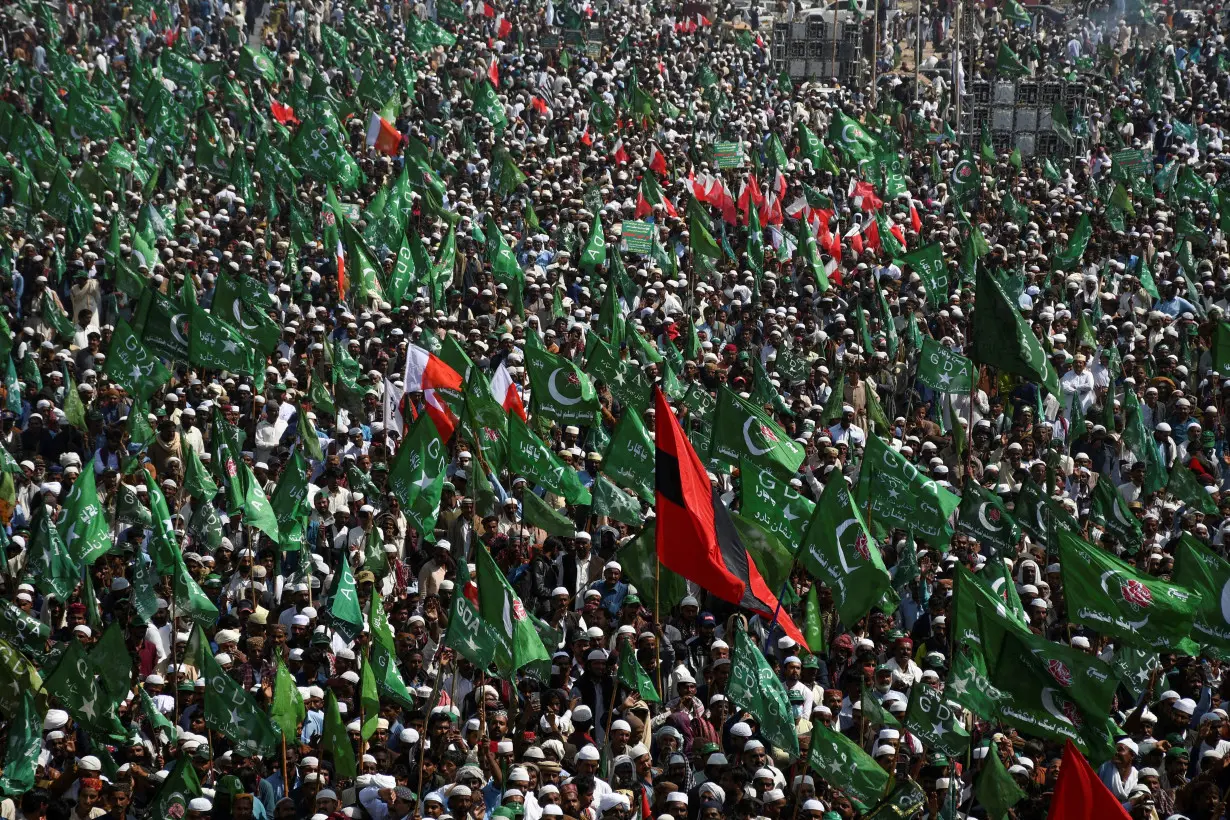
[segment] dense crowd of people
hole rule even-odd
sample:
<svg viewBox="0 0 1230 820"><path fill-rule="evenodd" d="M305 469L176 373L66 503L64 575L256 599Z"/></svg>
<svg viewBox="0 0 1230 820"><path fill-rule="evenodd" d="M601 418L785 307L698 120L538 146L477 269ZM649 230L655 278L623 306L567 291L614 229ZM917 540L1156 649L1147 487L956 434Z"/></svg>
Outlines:
<svg viewBox="0 0 1230 820"><path fill-rule="evenodd" d="M1230 82L1223 6L1123 3L1024 8L1018 3L759 7L656 2L186 3L22 3L0 9L0 403L0 709L3 818L802 820L1113 817L1209 820L1225 817L1230 751L1222 652L1230 651L1230 321L1230 191L1226 169ZM862 37L838 81L800 74L773 28L836 17ZM976 90L1013 80L1062 88L1035 153L998 122Z"/></svg>

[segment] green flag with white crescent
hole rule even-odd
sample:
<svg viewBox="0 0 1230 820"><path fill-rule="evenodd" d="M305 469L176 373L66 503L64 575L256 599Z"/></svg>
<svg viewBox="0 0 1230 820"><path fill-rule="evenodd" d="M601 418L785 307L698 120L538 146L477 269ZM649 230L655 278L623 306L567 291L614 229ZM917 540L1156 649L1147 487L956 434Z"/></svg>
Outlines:
<svg viewBox="0 0 1230 820"><path fill-rule="evenodd" d="M477 549L477 576L479 603L479 611L483 619L494 626L499 639L494 658L495 665L502 675L512 674L528 664L551 659L521 601L485 546L478 544Z"/></svg>
<svg viewBox="0 0 1230 820"><path fill-rule="evenodd" d="M526 344L525 362L531 381L531 403L538 412L560 425L591 425L598 408L598 399L591 378L571 361L551 353L540 345Z"/></svg>
<svg viewBox="0 0 1230 820"><path fill-rule="evenodd" d="M905 727L929 748L949 757L959 757L969 748L970 736L962 721L962 709L953 707L938 691L927 685L916 685L911 688L909 705L905 718Z"/></svg>
<svg viewBox="0 0 1230 820"><path fill-rule="evenodd" d="M1089 516L1091 522L1113 535L1117 542L1130 549L1140 548L1143 540L1143 531L1141 523L1131 511L1122 495L1111 480L1099 477L1092 490L1090 498L1091 502Z"/></svg>
<svg viewBox="0 0 1230 820"><path fill-rule="evenodd" d="M765 409L739 397L731 388L721 386L718 392L717 408L713 424L713 434L708 455L710 460L737 466L742 458L762 466L777 468L787 475L793 474L806 456L802 446L793 440Z"/></svg>
<svg viewBox="0 0 1230 820"><path fill-rule="evenodd" d="M1143 575L1133 567L1075 535L1060 531L1057 535L1064 586L1070 603L1068 617L1074 623L1082 624L1102 634L1110 635L1159 650L1195 654L1199 648L1189 637L1196 615L1203 605L1203 598L1198 590Z"/></svg>
<svg viewBox="0 0 1230 820"><path fill-rule="evenodd" d="M977 540L982 545L982 553L990 557L1014 555L1016 546L1020 542L1021 530L1008 510L1003 497L971 481L963 488L957 521L957 531Z"/></svg>

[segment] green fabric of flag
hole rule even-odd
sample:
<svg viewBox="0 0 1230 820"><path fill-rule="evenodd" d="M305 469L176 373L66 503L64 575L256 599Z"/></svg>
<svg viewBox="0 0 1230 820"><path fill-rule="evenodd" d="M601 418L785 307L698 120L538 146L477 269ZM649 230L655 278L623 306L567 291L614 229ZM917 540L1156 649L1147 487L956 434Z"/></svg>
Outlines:
<svg viewBox="0 0 1230 820"><path fill-rule="evenodd" d="M20 800L22 796L34 788L36 768L42 746L43 716L36 703L33 690L22 690L17 698L17 708L11 713L3 760L3 775L0 779L0 794Z"/></svg>
<svg viewBox="0 0 1230 820"><path fill-rule="evenodd" d="M495 625L484 619L477 608L463 595L454 595L450 606L449 623L444 638L444 645L456 651L478 668L487 669L493 662L502 643L502 639ZM456 585L462 586L459 578Z"/></svg>
<svg viewBox="0 0 1230 820"><path fill-rule="evenodd" d="M630 690L637 692L646 703L660 703L661 699L650 677L638 661L635 650L631 644L624 644L618 652L617 677L619 683Z"/></svg>
<svg viewBox="0 0 1230 820"><path fill-rule="evenodd" d="M639 365L632 359L620 359L612 347L594 335L591 349L586 355L586 370L595 381L606 385L611 393L630 414L643 414L650 404L651 386Z"/></svg>
<svg viewBox="0 0 1230 820"><path fill-rule="evenodd" d="M997 74L1013 78L1031 75L1029 68L1022 62L1020 58L1008 45L1006 41L1001 40L996 57L995 69Z"/></svg>
<svg viewBox="0 0 1230 820"><path fill-rule="evenodd" d="M991 558L1014 555L1016 546L1021 540L1021 529L1009 512L1003 498L974 482L967 482L962 493L956 527L957 531L977 540L982 547L982 553Z"/></svg>
<svg viewBox="0 0 1230 820"><path fill-rule="evenodd" d="M189 362L204 368L250 374L254 372L253 357L247 342L236 329L198 306L193 306L189 329Z"/></svg>
<svg viewBox="0 0 1230 820"><path fill-rule="evenodd" d="M931 337L925 337L923 341L917 369L916 378L925 385L941 393L953 393L967 395L973 390L976 369L972 361L940 343Z"/></svg>
<svg viewBox="0 0 1230 820"><path fill-rule="evenodd" d="M835 609L843 624L850 626L866 615L891 589L891 581L876 545L845 481L838 477L827 484L817 504L798 551L798 559L808 571L831 591Z"/></svg>
<svg viewBox="0 0 1230 820"><path fill-rule="evenodd" d="M130 692L132 681L132 661L125 643L125 632L118 621L113 621L106 628L97 642L88 653L89 660L96 670L105 690L110 696L112 702L117 704L123 701Z"/></svg>
<svg viewBox="0 0 1230 820"><path fill-rule="evenodd" d="M571 424L590 426L598 409L598 399L590 377L571 361L550 353L540 346L531 344L526 346L525 364L529 373L532 391L532 403L537 412L561 426Z"/></svg>
<svg viewBox="0 0 1230 820"><path fill-rule="evenodd" d="M969 747L971 737L962 722L962 711L954 708L937 690L925 685L916 685L911 688L911 694L905 720L905 727L929 748L949 757L961 757Z"/></svg>
<svg viewBox="0 0 1230 820"><path fill-rule="evenodd" d="M129 393L146 401L170 380L170 372L140 340L122 317L118 317L107 352L107 359L103 372Z"/></svg>
<svg viewBox="0 0 1230 820"><path fill-rule="evenodd" d="M641 526L644 520L639 503L636 498L623 490L605 476L599 475L590 489L593 499L591 511L595 515L604 516L633 527Z"/></svg>
<svg viewBox="0 0 1230 820"><path fill-rule="evenodd" d="M584 270L592 271L603 267L607 260L607 243L605 239L600 214L596 214L594 220L579 261L580 267Z"/></svg>
<svg viewBox="0 0 1230 820"><path fill-rule="evenodd" d="M945 686L944 693L982 719L988 721L995 720L998 713L998 703L1003 695L991 684L981 652L959 648L954 654Z"/></svg>
<svg viewBox="0 0 1230 820"><path fill-rule="evenodd" d="M1225 605L1224 590L1230 589L1230 562L1213 551L1187 533L1182 533L1175 554L1173 581L1177 584L1200 594L1201 600L1194 619L1192 637L1203 646L1213 646L1224 653L1230 650L1230 612Z"/></svg>
<svg viewBox="0 0 1230 820"><path fill-rule="evenodd" d="M403 513L421 535L430 538L438 519L448 456L430 417L425 412L412 424L389 469L388 487L397 497Z"/></svg>
<svg viewBox="0 0 1230 820"><path fill-rule="evenodd" d="M815 723L812 728L808 767L817 773L832 786L842 791L852 798L869 806L875 804L885 792L891 776L856 742L820 723Z"/></svg>
<svg viewBox="0 0 1230 820"><path fill-rule="evenodd" d="M974 311L971 354L973 361L995 367L1039 383L1051 394L1058 396L1060 392L1057 374L1032 329L1009 299L1003 288L991 274L980 269L977 274L975 299L977 307Z"/></svg>
<svg viewBox="0 0 1230 820"><path fill-rule="evenodd" d="M90 567L100 557L108 552L112 546L113 540L96 485L95 473L91 466L77 476L63 504L62 514L57 527L72 560L77 566Z"/></svg>
<svg viewBox="0 0 1230 820"><path fill-rule="evenodd" d="M625 412L620 418L616 425L603 459L601 474L609 478L617 485L635 490L640 498L647 503L652 503L654 496L654 471L655 445L645 428L639 413Z"/></svg>
<svg viewBox="0 0 1230 820"><path fill-rule="evenodd" d="M249 756L257 754L268 756L275 754L280 747L280 735L278 729L251 693L224 671L215 658L199 624L190 637L185 657L192 658L205 681L204 716L207 727L221 734L233 743L236 751Z"/></svg>
<svg viewBox="0 0 1230 820"><path fill-rule="evenodd" d="M933 307L946 303L948 299L949 286L948 269L943 257L942 246L938 243L932 243L906 253L902 258L912 271L918 273L923 283L929 302Z"/></svg>
<svg viewBox="0 0 1230 820"><path fill-rule="evenodd" d="M363 630L363 619L358 598L355 578L348 562L343 561L339 572L335 573L335 579L328 597L328 602L321 612L320 621L326 625L331 627L349 641L354 639Z"/></svg>
<svg viewBox="0 0 1230 820"><path fill-rule="evenodd" d="M59 532L51 523L49 509L44 503L35 503L32 515L26 571L37 590L45 595L54 595L60 602L67 603L80 579L78 568Z"/></svg>
<svg viewBox="0 0 1230 820"><path fill-rule="evenodd" d="M630 582L635 585L644 606L651 610L658 606L665 608L677 605L688 592L686 580L663 565L659 565L655 537L657 532L651 520L642 531L615 554Z"/></svg>
<svg viewBox="0 0 1230 820"><path fill-rule="evenodd" d="M856 504L860 510L871 509L870 518L880 526L906 529L912 527L916 533L933 546L946 545L953 534L948 519L961 501L958 497L918 471L915 466L878 437L873 435L867 438L863 463L860 469Z"/></svg>
<svg viewBox="0 0 1230 820"><path fill-rule="evenodd" d="M193 447L184 448L184 489L191 497L199 502L210 502L217 496L219 489Z"/></svg>
<svg viewBox="0 0 1230 820"><path fill-rule="evenodd" d="M1004 820L1010 816L1009 810L1028 795L1018 787L1015 779L1007 772L999 755L998 747L993 743L984 760L983 768L977 779L975 787L975 796L986 812L988 820ZM1012 4L1017 5L1014 0L1008 0Z"/></svg>
<svg viewBox="0 0 1230 820"><path fill-rule="evenodd" d="M874 694L864 686L861 695L861 719L866 721L869 725L899 729L901 724Z"/></svg>
<svg viewBox="0 0 1230 820"><path fill-rule="evenodd" d="M365 658L361 666L360 675L359 700L361 717L360 732L363 749L374 734L377 728L377 723L380 718L380 701L374 668L369 658Z"/></svg>
<svg viewBox="0 0 1230 820"><path fill-rule="evenodd" d="M1230 375L1230 322L1218 322L1214 334L1212 353L1212 369L1219 375L1223 376Z"/></svg>
<svg viewBox="0 0 1230 820"><path fill-rule="evenodd" d="M4 638L0 643L0 679L5 682L0 688L0 707L10 714L15 704L13 697L16 689L9 690L15 680L21 686L31 681L37 683L40 674L38 668L25 659L25 655L38 659L45 651L46 642L51 632L49 625L26 613L10 602L0 600L0 633ZM32 688L36 690L40 687L36 685Z"/></svg>
<svg viewBox="0 0 1230 820"><path fill-rule="evenodd" d="M530 430L518 414L512 414L509 419L510 439L510 467L512 471L566 499L569 503L586 505L592 503L592 495L582 484L576 472L562 462L550 448Z"/></svg>
<svg viewBox="0 0 1230 820"><path fill-rule="evenodd" d="M1169 473L1166 491L1177 498L1188 507L1206 515L1215 516L1219 513L1216 503L1191 470L1176 460Z"/></svg>
<svg viewBox="0 0 1230 820"><path fill-rule="evenodd" d="M1016 0L1006 0L1003 6L1000 10L1006 19L1018 25L1032 25L1032 18L1021 4ZM998 820L998 818L992 818L992 820Z"/></svg>
<svg viewBox="0 0 1230 820"><path fill-rule="evenodd" d="M780 750L791 760L797 759L800 753L794 717L786 689L754 641L740 624L735 630L727 694L738 707L757 716L762 736L776 749Z"/></svg>
<svg viewBox="0 0 1230 820"><path fill-rule="evenodd" d="M1143 539L1143 530L1140 522L1129 509L1126 501L1111 481L1099 479L1091 491L1090 521L1115 537L1117 541L1130 549L1136 549L1141 546Z"/></svg>
<svg viewBox="0 0 1230 820"><path fill-rule="evenodd" d="M193 763L194 755L182 754L178 759L171 771L159 788L154 799L151 816L170 818L181 818L186 816L188 803L193 799L204 795Z"/></svg>
<svg viewBox="0 0 1230 820"><path fill-rule="evenodd" d="M500 100L495 88L490 81L485 78L475 85L472 99L475 109L495 127L497 131L508 123L504 105Z"/></svg>
<svg viewBox="0 0 1230 820"><path fill-rule="evenodd" d="M326 752L330 754L335 773L338 777L353 778L358 773L354 749L342 719L335 694L331 690L327 692L321 747Z"/></svg>
<svg viewBox="0 0 1230 820"><path fill-rule="evenodd" d="M819 599L818 585L813 584L805 597L803 632L805 640L812 653L818 657L823 656L827 649L822 621L821 607Z"/></svg>
<svg viewBox="0 0 1230 820"><path fill-rule="evenodd" d="M246 488L243 505L244 525L255 528L277 542L280 536L277 519L275 514L251 469L245 462L240 461L238 466L243 475Z"/></svg>
<svg viewBox="0 0 1230 820"><path fill-rule="evenodd" d="M284 550L293 551L302 548L306 527L305 520L310 514L311 510L308 500L308 464L299 448L295 448L285 465L274 489L270 504L278 528L279 536L278 541Z"/></svg>
<svg viewBox="0 0 1230 820"><path fill-rule="evenodd" d="M372 637L369 660L373 668L379 693L408 709L417 707L414 698L410 693L399 670L395 641L378 588L374 586L369 604L369 621ZM463 594L455 597L464 599Z"/></svg>
<svg viewBox="0 0 1230 820"><path fill-rule="evenodd" d="M272 722L277 726L283 737L288 739L293 743L298 736L299 726L306 716L306 708L301 694L298 689L294 678L280 655L275 658L275 676L273 688L273 695L269 710Z"/></svg>
<svg viewBox="0 0 1230 820"><path fill-rule="evenodd" d="M482 618L494 626L499 639L495 655L494 662L501 675L511 675L528 664L540 661L549 660L550 656L537 633L520 599L484 545L477 545L476 575L478 587L479 609Z"/></svg>
<svg viewBox="0 0 1230 820"><path fill-rule="evenodd" d="M44 691L57 699L62 707L94 738L123 742L128 734L120 722L109 697L96 679L96 671L90 662L83 645L74 639L63 652L55 669L44 681Z"/></svg>
<svg viewBox="0 0 1230 820"><path fill-rule="evenodd" d="M1027 478L1021 485L1014 508L1014 517L1031 537L1048 546L1053 546L1053 540L1057 532L1080 533L1079 523L1072 517L1060 501L1046 492L1046 488Z"/></svg>
<svg viewBox="0 0 1230 820"><path fill-rule="evenodd" d="M522 513L525 523L543 530L549 535L572 538L576 531L576 525L564 515L552 508L534 493L526 491L522 496Z"/></svg>
<svg viewBox="0 0 1230 820"><path fill-rule="evenodd" d="M741 514L751 519L787 544L797 544L801 542L808 523L812 518L817 504L799 493L794 487L771 471L745 458L739 464Z"/></svg>
<svg viewBox="0 0 1230 820"><path fill-rule="evenodd" d="M1079 263L1092 237L1092 224L1088 214L1082 214L1077 224L1069 238L1068 245L1062 250L1057 251L1052 254L1051 263L1052 270L1059 270L1070 269Z"/></svg>
<svg viewBox="0 0 1230 820"><path fill-rule="evenodd" d="M1101 633L1160 650L1194 654L1199 649L1189 638L1195 616L1202 606L1202 598L1199 592L1187 587L1162 581L1140 573L1133 567L1078 537L1062 531L1057 533L1063 580L1068 600L1080 604L1070 607L1069 617L1072 622L1084 625Z"/></svg>
<svg viewBox="0 0 1230 820"><path fill-rule="evenodd" d="M848 165L871 159L880 147L879 141L865 130L861 124L837 110L830 123L829 134L830 141L839 148L847 159Z"/></svg>
<svg viewBox="0 0 1230 820"><path fill-rule="evenodd" d="M276 348L284 329L264 312L269 306L263 285L246 276L236 277L223 274L218 277L211 309L212 314L223 320L263 356L269 356ZM254 300L253 295L264 297L264 303Z"/></svg>
<svg viewBox="0 0 1230 820"><path fill-rule="evenodd" d="M788 435L767 411L741 398L726 386L719 387L716 413L713 424L714 432L708 456L711 460L735 466L744 458L764 467L777 468L785 474L794 474L805 457L804 449Z"/></svg>
<svg viewBox="0 0 1230 820"><path fill-rule="evenodd" d="M779 539L756 522L735 512L730 512L729 516L749 555L769 589L781 596L783 606L793 605L799 600L793 586L789 582L794 563L794 549L787 549Z"/></svg>

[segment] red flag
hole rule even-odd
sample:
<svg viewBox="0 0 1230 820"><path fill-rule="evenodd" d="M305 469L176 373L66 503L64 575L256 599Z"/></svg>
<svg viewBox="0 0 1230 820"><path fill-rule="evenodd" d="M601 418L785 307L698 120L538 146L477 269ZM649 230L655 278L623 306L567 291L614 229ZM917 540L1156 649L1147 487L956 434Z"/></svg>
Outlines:
<svg viewBox="0 0 1230 820"><path fill-rule="evenodd" d="M867 247L871 248L878 256L882 251L882 247L877 220L869 219L862 228L862 233L866 240Z"/></svg>
<svg viewBox="0 0 1230 820"><path fill-rule="evenodd" d="M663 177L667 176L669 172L665 157L659 149L655 145L651 145L650 160L648 164L650 169L656 172L659 176Z"/></svg>
<svg viewBox="0 0 1230 820"><path fill-rule="evenodd" d="M910 201L910 220L912 229L916 234L920 232L922 224L917 210L912 200Z"/></svg>
<svg viewBox="0 0 1230 820"><path fill-rule="evenodd" d="M864 249L862 234L862 229L860 223L854 223L850 229L845 235L845 239L849 240L849 245L856 253L861 255Z"/></svg>
<svg viewBox="0 0 1230 820"><path fill-rule="evenodd" d="M296 125L300 124L300 120L295 116L294 110L291 106L283 104L276 100L271 99L271 112L274 118L280 123L284 125L294 124Z"/></svg>
<svg viewBox="0 0 1230 820"><path fill-rule="evenodd" d="M370 117L366 137L366 143L369 147L373 147L379 152L388 156L398 156L400 152L402 134L390 123L374 112Z"/></svg>
<svg viewBox="0 0 1230 820"><path fill-rule="evenodd" d="M855 183L852 193L853 205L856 210L873 211L879 210L883 205L883 201L876 195L874 187L871 183L863 181L859 181Z"/></svg>
<svg viewBox="0 0 1230 820"><path fill-rule="evenodd" d="M511 32L512 28L512 24L510 20L505 17L501 16L497 22L497 36L501 39L506 39Z"/></svg>
<svg viewBox="0 0 1230 820"><path fill-rule="evenodd" d="M657 553L662 565L704 588L711 594L768 618L777 614L777 623L787 635L806 647L802 634L785 611L779 611L778 602L749 555L705 468L669 407L662 390L654 388L657 424L655 434L656 456L655 461L656 539Z"/></svg>
<svg viewBox="0 0 1230 820"><path fill-rule="evenodd" d="M499 63L497 58L493 57L487 69L487 77L495 88L499 88Z"/></svg>
<svg viewBox="0 0 1230 820"><path fill-rule="evenodd" d="M484 2L482 12L484 16L490 18L494 18L497 16L497 12L494 6Z"/></svg>
<svg viewBox="0 0 1230 820"><path fill-rule="evenodd" d="M546 116L551 113L546 101L542 98L537 96L532 96L531 99L532 108L540 114Z"/></svg>
<svg viewBox="0 0 1230 820"><path fill-rule="evenodd" d="M499 401L507 414L515 413L520 416L523 421L529 421L520 395L506 366L501 362L491 380L491 388L494 398Z"/></svg>
<svg viewBox="0 0 1230 820"><path fill-rule="evenodd" d="M593 139L589 132L589 126L587 123L579 138L581 143L588 147L593 145Z"/></svg>
<svg viewBox="0 0 1230 820"><path fill-rule="evenodd" d="M743 215L743 224L750 224L750 207L753 203L760 211L763 218L763 212L765 200L754 174L749 174L742 189L737 203L738 209Z"/></svg>
<svg viewBox="0 0 1230 820"><path fill-rule="evenodd" d="M457 372L441 359L430 352L416 345L410 345L407 355L404 383L406 393L423 392L426 411L433 421L442 440L448 442L456 426L456 417L446 404L435 393L440 387L461 392L463 379Z"/></svg>
<svg viewBox="0 0 1230 820"><path fill-rule="evenodd" d="M614 145L611 156L616 163L623 164L627 164L629 160L628 155L624 147L622 138L619 138Z"/></svg>
<svg viewBox="0 0 1230 820"><path fill-rule="evenodd" d="M1050 804L1047 820L1130 820L1131 816L1101 780L1070 739L1065 746L1060 772Z"/></svg>

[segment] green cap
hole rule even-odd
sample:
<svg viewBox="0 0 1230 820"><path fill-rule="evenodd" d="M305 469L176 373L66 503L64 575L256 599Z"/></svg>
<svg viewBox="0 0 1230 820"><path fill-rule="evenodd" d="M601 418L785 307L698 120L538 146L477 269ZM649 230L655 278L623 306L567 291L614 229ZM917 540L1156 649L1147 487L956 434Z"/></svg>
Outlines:
<svg viewBox="0 0 1230 820"><path fill-rule="evenodd" d="M246 792L241 780L236 776L230 774L219 779L215 787L215 791L220 794L234 795Z"/></svg>

